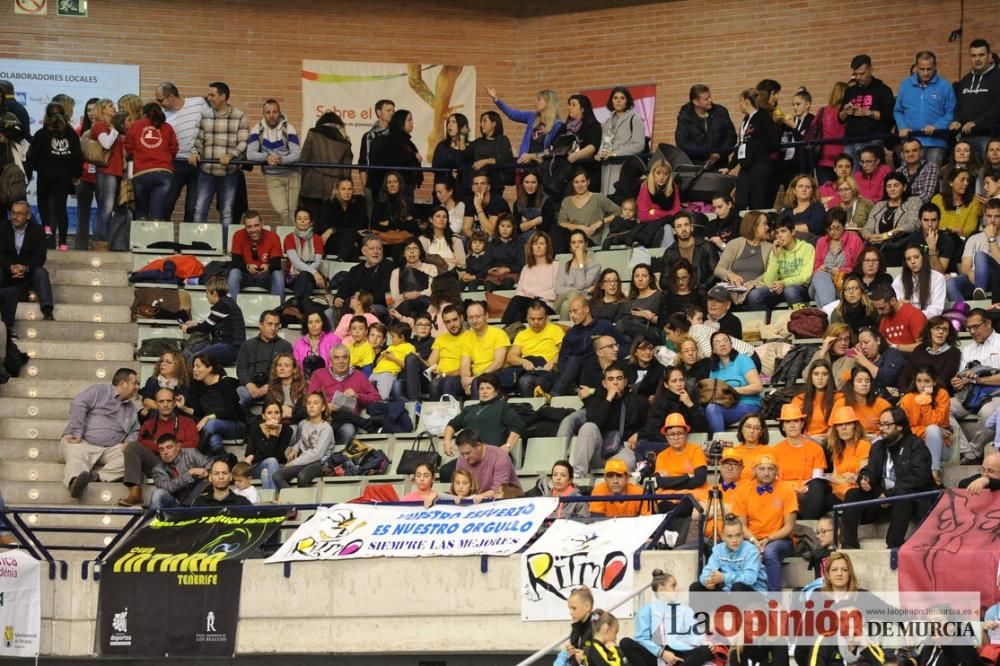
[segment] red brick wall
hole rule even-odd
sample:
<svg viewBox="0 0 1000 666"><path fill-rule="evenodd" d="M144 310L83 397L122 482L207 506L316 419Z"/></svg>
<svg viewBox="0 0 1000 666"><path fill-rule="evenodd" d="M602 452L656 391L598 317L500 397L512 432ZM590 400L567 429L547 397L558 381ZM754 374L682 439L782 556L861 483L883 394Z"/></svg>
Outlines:
<svg viewBox="0 0 1000 666"><path fill-rule="evenodd" d="M865 51L873 56L877 74L895 89L919 48L936 50L944 76L955 78L960 45L947 43L948 33L960 25L958 0L790 0L780 3L733 0L680 0L574 12L574 2L545 0L539 17L532 3L521 3L521 17L504 14L494 0L447 3L422 0L286 0L280 3L251 0L102 0L90 2L88 19L57 18L53 6L48 17L15 16L9 3L2 10L4 29L0 37L0 56L136 64L141 65L141 96L151 99L156 83L172 79L184 94L203 94L208 80L225 79L233 91L232 102L256 120L263 98L274 96L295 123L301 116L300 68L303 58L468 64L476 66L479 84L491 83L513 104L529 104L538 88L555 88L562 99L581 88L627 82L656 82L658 89L655 141L671 140L676 109L685 101L690 83L702 82L712 86L717 101L734 110L737 91L767 76L783 83L783 106L798 85L806 85L821 104L834 81L849 76L848 63L854 53ZM963 54L972 38L983 35L1000 49L1000 17L995 0L966 0ZM250 176L251 206L270 211L258 172ZM490 106L480 86L476 106L482 111ZM517 140L519 127L508 132Z"/></svg>

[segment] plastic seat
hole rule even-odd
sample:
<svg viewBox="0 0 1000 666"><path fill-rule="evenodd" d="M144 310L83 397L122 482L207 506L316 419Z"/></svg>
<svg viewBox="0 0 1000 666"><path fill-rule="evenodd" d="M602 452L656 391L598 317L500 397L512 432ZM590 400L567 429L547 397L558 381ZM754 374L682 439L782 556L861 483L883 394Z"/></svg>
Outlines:
<svg viewBox="0 0 1000 666"><path fill-rule="evenodd" d="M361 495L361 484L357 482L349 483L324 483L320 492L320 503L329 504L344 503Z"/></svg>
<svg viewBox="0 0 1000 666"><path fill-rule="evenodd" d="M185 250L185 254L192 254L216 256L223 254L223 228L221 224L215 223L184 223L180 225L179 242L183 245L189 245L198 241L208 244L208 249Z"/></svg>
<svg viewBox="0 0 1000 666"><path fill-rule="evenodd" d="M268 489L258 488L258 495L261 502L273 502L276 494L276 492L274 489Z"/></svg>
<svg viewBox="0 0 1000 666"><path fill-rule="evenodd" d="M138 270L155 260L171 256L170 251L158 250L152 250L145 253L138 253L133 250L132 265L132 271ZM158 286L168 287L171 285L155 283Z"/></svg>
<svg viewBox="0 0 1000 666"><path fill-rule="evenodd" d="M765 325L767 320L766 312L762 311L739 311L733 313L741 322L741 324L745 326L750 323L758 321Z"/></svg>
<svg viewBox="0 0 1000 666"><path fill-rule="evenodd" d="M601 265L602 269L613 269L617 271L621 279L630 279L630 274L628 268L629 259L631 252L630 248L622 250L616 250L598 251L594 253L594 259Z"/></svg>
<svg viewBox="0 0 1000 666"><path fill-rule="evenodd" d="M131 251L135 253L150 254L162 254L166 251L162 248L156 249L149 249L150 244L161 241L174 242L174 224L170 222L133 220L131 224L130 239Z"/></svg>
<svg viewBox="0 0 1000 666"><path fill-rule="evenodd" d="M577 410L583 407L583 402L578 396L574 395L568 396L554 396L550 402L550 406L556 408L567 408Z"/></svg>
<svg viewBox="0 0 1000 666"><path fill-rule="evenodd" d="M257 327L261 313L267 310L272 310L278 308L280 304L280 297L266 293L240 293L237 297L237 303L243 312L245 321L248 327Z"/></svg>
<svg viewBox="0 0 1000 666"><path fill-rule="evenodd" d="M202 321L210 314L211 306L208 302L204 292L199 293L195 293L191 295L191 302L192 306L191 315L192 320L197 321Z"/></svg>
<svg viewBox="0 0 1000 666"><path fill-rule="evenodd" d="M280 490L278 494L278 501L283 504L314 504L318 502L320 492L324 486L316 484L306 487L301 487L294 486ZM301 511L298 519L304 520Z"/></svg>
<svg viewBox="0 0 1000 666"><path fill-rule="evenodd" d="M543 473L548 473L555 462L566 458L568 447L568 437L542 437L529 439L525 444L525 451L524 460L518 473L531 476Z"/></svg>
<svg viewBox="0 0 1000 666"><path fill-rule="evenodd" d="M140 325L138 330L137 347L142 345L143 341L153 338L162 338L183 339L184 335L178 326L144 326ZM140 361L158 361L158 357L136 357Z"/></svg>
<svg viewBox="0 0 1000 666"><path fill-rule="evenodd" d="M273 227L274 232L279 236L279 242L283 245L285 239L288 234L294 233L296 227L287 225L277 225Z"/></svg>

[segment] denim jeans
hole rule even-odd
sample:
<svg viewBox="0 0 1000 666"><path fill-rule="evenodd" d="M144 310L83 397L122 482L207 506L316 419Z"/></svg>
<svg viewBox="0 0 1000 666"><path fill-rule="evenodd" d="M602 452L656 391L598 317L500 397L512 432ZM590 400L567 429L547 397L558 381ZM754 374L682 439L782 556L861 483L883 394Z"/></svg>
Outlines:
<svg viewBox="0 0 1000 666"><path fill-rule="evenodd" d="M927 162L936 164L940 167L945 164L948 154L947 148L939 147L926 147L925 145L924 150L925 158Z"/></svg>
<svg viewBox="0 0 1000 666"><path fill-rule="evenodd" d="M273 489L276 487L273 481L274 474L280 467L278 462L274 457L270 457L258 462L254 463L251 468L251 476L261 479L261 487L264 489Z"/></svg>
<svg viewBox="0 0 1000 666"><path fill-rule="evenodd" d="M807 288L803 285L786 285L781 294L774 293L767 287L755 287L748 293L746 301L746 310L770 310L783 301L791 305L798 303L807 303L809 296Z"/></svg>
<svg viewBox="0 0 1000 666"><path fill-rule="evenodd" d="M981 163L985 161L985 154L991 137L984 135L963 136L972 146Z"/></svg>
<svg viewBox="0 0 1000 666"><path fill-rule="evenodd" d="M149 511L155 512L161 509L177 507L180 503L174 495L162 489L158 488L153 491L148 507Z"/></svg>
<svg viewBox="0 0 1000 666"><path fill-rule="evenodd" d="M941 471L941 466L942 454L944 447L944 435L940 426L936 425L929 425L926 429L924 437L925 443L931 454L932 462L931 469L934 471Z"/></svg>
<svg viewBox="0 0 1000 666"><path fill-rule="evenodd" d="M157 170L144 173L133 178L133 183L135 191L135 215L137 219L165 220L167 212L167 203L173 175L167 170Z"/></svg>
<svg viewBox="0 0 1000 666"><path fill-rule="evenodd" d="M195 209L200 169L185 162L181 164L175 164L175 170L172 175L170 189L167 196L165 215L165 219L170 220L182 190L186 190L183 221L194 221Z"/></svg>
<svg viewBox="0 0 1000 666"><path fill-rule="evenodd" d="M220 201L221 217L224 244L228 244L228 230L233 218L233 212L238 183L238 173L222 176L213 176L204 172L200 172L198 180L197 193L194 221L200 223L208 222L208 213L216 193L218 190Z"/></svg>
<svg viewBox="0 0 1000 666"><path fill-rule="evenodd" d="M190 364L196 355L203 353L207 354L215 360L224 365L230 365L235 363L239 351L239 347L223 343L200 343L184 350L184 355Z"/></svg>
<svg viewBox="0 0 1000 666"><path fill-rule="evenodd" d="M284 298L285 283L284 272L280 270L253 275L238 268L234 268L229 273L227 279L230 297L235 300L243 287L250 287L269 288L271 294L279 296L283 302Z"/></svg>
<svg viewBox="0 0 1000 666"><path fill-rule="evenodd" d="M96 184L81 179L76 186L77 214L77 222L75 236L75 249L84 250L89 249L91 216L91 206L96 194Z"/></svg>
<svg viewBox="0 0 1000 666"><path fill-rule="evenodd" d="M782 561L793 553L793 545L791 539L781 539L773 541L769 541L765 547L762 556L762 560L765 570L767 578L768 591L775 592L781 591L782 587Z"/></svg>
<svg viewBox="0 0 1000 666"><path fill-rule="evenodd" d="M93 237L96 241L108 241L109 237L111 221L117 202L118 190L121 178L110 174L98 173L96 177L97 187L97 215Z"/></svg>
<svg viewBox="0 0 1000 666"><path fill-rule="evenodd" d="M832 273L824 270L818 270L813 276L809 289L810 296L816 301L817 307L821 308L839 299L839 296L833 282Z"/></svg>
<svg viewBox="0 0 1000 666"><path fill-rule="evenodd" d="M709 425L709 429L713 436L725 431L726 426L737 423L743 416L760 411L760 404L738 403L731 407L723 407L715 403L709 403L705 408L706 419Z"/></svg>
<svg viewBox="0 0 1000 666"><path fill-rule="evenodd" d="M439 401L442 395L447 394L462 400L466 398L461 382L461 378L457 375L438 377L431 381L429 391L431 401Z"/></svg>
<svg viewBox="0 0 1000 666"><path fill-rule="evenodd" d="M223 440L242 438L245 432L245 428L242 422L216 418L208 421L202 430L202 437L208 449L214 454L223 453Z"/></svg>
<svg viewBox="0 0 1000 666"><path fill-rule="evenodd" d="M978 251L973 258L974 280L970 280L965 274L960 274L947 280L946 285L947 296L950 302L956 302L962 300L970 299L974 288L979 288L990 291L995 288L991 284L991 276L993 282L997 282L997 277L1000 273L1000 264L989 253ZM994 295L995 302L998 295Z"/></svg>

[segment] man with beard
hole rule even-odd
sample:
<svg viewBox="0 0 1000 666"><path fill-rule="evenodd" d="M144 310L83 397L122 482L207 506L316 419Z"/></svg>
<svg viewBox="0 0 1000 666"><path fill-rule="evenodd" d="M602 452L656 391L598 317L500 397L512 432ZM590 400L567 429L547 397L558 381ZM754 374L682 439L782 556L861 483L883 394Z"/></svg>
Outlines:
<svg viewBox="0 0 1000 666"><path fill-rule="evenodd" d="M874 444L867 464L858 474L858 487L847 490L844 503L899 496L933 490L935 485L931 470L931 454L925 443L912 433L906 414L900 407L892 407L882 412L878 424L881 436ZM843 517L843 548L860 548L858 537L858 524L875 522L882 514L888 515L890 522L886 537L887 548L899 548L903 543L911 520L919 519L930 505L927 501L912 500L892 503L887 509L877 505L858 509L845 510Z"/></svg>

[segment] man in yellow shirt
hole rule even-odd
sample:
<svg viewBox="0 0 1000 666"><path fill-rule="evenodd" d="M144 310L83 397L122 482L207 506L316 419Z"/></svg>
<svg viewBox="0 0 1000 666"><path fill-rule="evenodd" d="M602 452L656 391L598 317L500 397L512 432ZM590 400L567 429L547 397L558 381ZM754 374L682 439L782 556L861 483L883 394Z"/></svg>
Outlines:
<svg viewBox="0 0 1000 666"><path fill-rule="evenodd" d="M488 325L485 303L473 302L466 307L466 315L471 330L467 333L467 346L462 355L460 371L462 388L466 396L478 395L478 388L474 379L485 373L499 373L504 366L510 341L504 330Z"/></svg>
<svg viewBox="0 0 1000 666"><path fill-rule="evenodd" d="M467 348L471 344L469 338L474 333L465 330L462 315L455 305L447 305L442 312L442 318L446 331L435 339L428 361L428 371L432 377L429 389L430 400L437 401L445 393L461 400L464 396L462 380L460 374L462 360Z"/></svg>
<svg viewBox="0 0 1000 666"><path fill-rule="evenodd" d="M533 395L536 386L554 381L551 377L565 333L562 327L550 321L544 303L540 301L534 301L528 306L527 315L528 327L517 334L507 354L506 361L507 366L518 371L517 387L520 395L529 397Z"/></svg>

